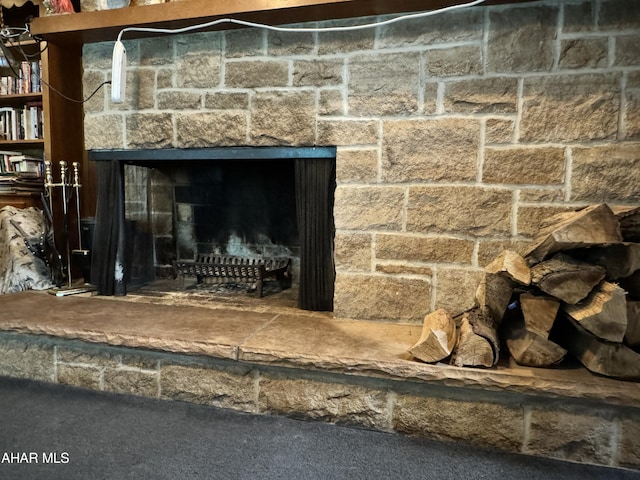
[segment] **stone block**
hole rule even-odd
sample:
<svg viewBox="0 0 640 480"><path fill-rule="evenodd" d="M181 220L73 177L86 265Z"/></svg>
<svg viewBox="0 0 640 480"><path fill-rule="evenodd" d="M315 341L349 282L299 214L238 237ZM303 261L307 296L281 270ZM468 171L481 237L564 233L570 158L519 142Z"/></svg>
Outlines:
<svg viewBox="0 0 640 480"><path fill-rule="evenodd" d="M317 121L318 133L318 145L337 145L341 146L362 145L377 145L379 124L378 120L362 120L358 119L338 120L321 120Z"/></svg>
<svg viewBox="0 0 640 480"><path fill-rule="evenodd" d="M74 349L58 346L57 350L56 359L58 365L63 364L68 364L81 365L86 367L101 368L109 367L116 368L121 365L121 355L110 351L92 349L88 347L80 349Z"/></svg>
<svg viewBox="0 0 640 480"><path fill-rule="evenodd" d="M248 93L240 92L215 92L206 94L205 99L205 108L215 110L247 110L249 106L249 97Z"/></svg>
<svg viewBox="0 0 640 480"><path fill-rule="evenodd" d="M263 55L266 47L266 31L259 29L251 29L240 29L228 30L224 32L225 40L225 56L228 58L237 58Z"/></svg>
<svg viewBox="0 0 640 480"><path fill-rule="evenodd" d="M83 78L82 82L83 86L83 92L93 92L107 79L105 74L103 71L91 70L85 70L83 74ZM105 88L98 92L90 99L84 103L84 111L86 112L95 113L104 111L105 107L105 100L107 89Z"/></svg>
<svg viewBox="0 0 640 480"><path fill-rule="evenodd" d="M315 131L316 127L315 112L315 93L306 91L280 92L259 92L254 96L250 124L250 136L252 143L260 145L295 145L302 146L315 144Z"/></svg>
<svg viewBox="0 0 640 480"><path fill-rule="evenodd" d="M0 376L40 381L50 382L54 381L54 347L51 345L45 345L36 343L32 343L28 340L18 339L8 335L2 335L0 338Z"/></svg>
<svg viewBox="0 0 640 480"><path fill-rule="evenodd" d="M164 113L138 113L126 116L127 148L169 148L173 146L173 139L174 133L172 115Z"/></svg>
<svg viewBox="0 0 640 480"><path fill-rule="evenodd" d="M423 94L423 104L422 109L424 114L427 115L431 114L433 115L438 113L438 96L439 88L438 83L434 82L429 83L425 83Z"/></svg>
<svg viewBox="0 0 640 480"><path fill-rule="evenodd" d="M640 28L640 4L635 0L608 0L601 3L598 13L598 28L603 31L612 30L617 30L636 29Z"/></svg>
<svg viewBox="0 0 640 480"><path fill-rule="evenodd" d="M531 412L528 428L528 437L523 450L526 453L548 457L585 463L592 463L610 465L613 458L613 439L615 435L615 424L609 419L582 411L578 412L573 412L567 409L558 408L551 410L534 408Z"/></svg>
<svg viewBox="0 0 640 480"><path fill-rule="evenodd" d="M220 56L223 50L222 43L224 34L221 32L193 32L185 34L180 34L174 37L176 50L176 57L183 58L187 56L212 55Z"/></svg>
<svg viewBox="0 0 640 480"><path fill-rule="evenodd" d="M137 44L139 51L139 64L143 66L162 66L174 63L174 43L175 39L169 36L156 37L141 39L133 42ZM130 49L127 47L127 60L129 63L129 56L133 59L136 57L130 55Z"/></svg>
<svg viewBox="0 0 640 480"><path fill-rule="evenodd" d="M176 85L181 88L201 88L199 89L213 88L219 86L221 80L222 62L219 52L211 52L206 54L202 53L194 54L188 54L181 57L177 63L176 72Z"/></svg>
<svg viewBox="0 0 640 480"><path fill-rule="evenodd" d="M343 75L344 59L324 59L322 60L295 60L293 63L293 86L298 87L313 86L317 87L343 85Z"/></svg>
<svg viewBox="0 0 640 480"><path fill-rule="evenodd" d="M623 120L623 127L626 139L631 140L640 140L640 73L633 75L629 74L629 83L625 95L626 108L625 109L626 114ZM629 85L635 85L632 87Z"/></svg>
<svg viewBox="0 0 640 480"><path fill-rule="evenodd" d="M608 58L608 40L605 38L579 38L581 39L562 40L560 48L560 55L558 64L560 68L567 69L594 68L602 68L607 66Z"/></svg>
<svg viewBox="0 0 640 480"><path fill-rule="evenodd" d="M436 273L437 285L435 301L435 309L443 308L450 312L454 316L459 314L475 305L475 293L483 275L483 271L475 268L451 268L438 266Z"/></svg>
<svg viewBox="0 0 640 480"><path fill-rule="evenodd" d="M124 142L123 119L121 115L84 115L84 127L85 149L89 150L94 149L115 149L124 148Z"/></svg>
<svg viewBox="0 0 640 480"><path fill-rule="evenodd" d="M420 74L420 55L415 52L389 54L383 53L357 54L350 58L348 64L348 102L350 115L408 115L418 111L418 94Z"/></svg>
<svg viewBox="0 0 640 480"><path fill-rule="evenodd" d="M630 416L620 421L618 451L616 459L616 465L640 470L640 446L639 442L640 436L640 416Z"/></svg>
<svg viewBox="0 0 640 480"><path fill-rule="evenodd" d="M442 77L472 75L481 74L483 70L482 63L482 54L480 45L463 45L439 49L427 50L424 55L425 61L426 78L433 77Z"/></svg>
<svg viewBox="0 0 640 480"><path fill-rule="evenodd" d="M550 71L554 62L554 48L559 7L555 6L534 6L534 7L500 10L489 10L489 20L491 27L489 31L486 63L488 72L529 72Z"/></svg>
<svg viewBox="0 0 640 480"><path fill-rule="evenodd" d="M210 112L184 113L176 115L176 125L177 147L184 148L215 146L232 146L245 144L247 136L247 116L245 112L239 111L208 111Z"/></svg>
<svg viewBox="0 0 640 480"><path fill-rule="evenodd" d="M514 114L517 109L517 79L509 78L484 78L445 82L444 105L445 112L460 113L497 113Z"/></svg>
<svg viewBox="0 0 640 480"><path fill-rule="evenodd" d="M226 87L235 88L253 88L276 87L284 87L288 85L289 77L289 62L282 60L240 60L226 62L225 67L225 76L224 83Z"/></svg>
<svg viewBox="0 0 640 480"><path fill-rule="evenodd" d="M441 44L478 41L482 39L483 16L481 9L468 9L434 16L411 19L395 23L379 28L379 46L386 48L421 46L431 46Z"/></svg>
<svg viewBox="0 0 640 480"><path fill-rule="evenodd" d="M510 119L496 118L487 118L485 124L485 145L496 144L509 144L514 142L515 126L515 121Z"/></svg>
<svg viewBox="0 0 640 480"><path fill-rule="evenodd" d="M595 6L593 2L589 0L587 0L577 4L571 4L567 3L563 4L564 10L564 14L562 28L562 32L565 33L590 32L595 30L596 20Z"/></svg>
<svg viewBox="0 0 640 480"><path fill-rule="evenodd" d="M431 298L431 283L430 278L420 279L399 277L388 275L359 275L337 272L336 276L334 300L334 314L339 317L396 322L413 323L420 323L429 309Z"/></svg>
<svg viewBox="0 0 640 480"><path fill-rule="evenodd" d="M407 231L434 234L434 233L464 235L469 235L481 237L510 234L511 230L512 202L514 194L509 190L485 187L469 186L418 186L409 188L409 196L407 210Z"/></svg>
<svg viewBox="0 0 640 480"><path fill-rule="evenodd" d="M86 43L82 45L82 53L83 63L86 65L91 65L91 69L111 69L113 46L113 42L99 42L97 43ZM136 55L138 51L137 42L128 41L124 41L128 54L133 53L132 63L137 60ZM134 51L129 52L130 48Z"/></svg>
<svg viewBox="0 0 640 480"><path fill-rule="evenodd" d="M335 193L334 213L336 230L366 230L370 229L387 230L398 230L402 227L405 189L398 187L374 186L361 187L347 186L337 186Z"/></svg>
<svg viewBox="0 0 640 480"><path fill-rule="evenodd" d="M413 261L428 263L465 263L470 264L474 248L474 241L465 240L448 237L422 237L399 234L376 234L375 253L376 259L391 259Z"/></svg>
<svg viewBox="0 0 640 480"><path fill-rule="evenodd" d="M157 372L123 368L114 369L106 368L103 374L103 390L111 392L135 395L154 398L158 396L159 391L158 382L158 374Z"/></svg>
<svg viewBox="0 0 640 480"><path fill-rule="evenodd" d="M359 271L363 271L370 272L372 267L372 239L370 234L359 234L339 231L335 233L334 244L334 257L336 270Z"/></svg>
<svg viewBox="0 0 640 480"><path fill-rule="evenodd" d="M319 381L303 379L291 379L262 374L259 381L260 389L258 404L260 413L282 415L340 424L352 425L381 430L385 430L387 426L387 392L383 390L372 389L352 384L327 383Z"/></svg>
<svg viewBox="0 0 640 480"><path fill-rule="evenodd" d="M57 366L57 382L61 384L69 385L82 388L85 388L97 391L101 390L100 386L101 370L95 368L72 365L67 365L63 364Z"/></svg>
<svg viewBox="0 0 640 480"><path fill-rule="evenodd" d="M372 28L358 30L318 33L318 41L317 43L319 55L331 55L339 53L345 53L366 50L371 50L375 47L376 33L376 29ZM348 19L332 20L320 22L318 26L323 27L348 26L370 23L376 19L371 18L358 18L354 19Z"/></svg>
<svg viewBox="0 0 640 480"><path fill-rule="evenodd" d="M621 35L616 37L615 46L615 52L614 65L619 66L636 66L640 65L640 34L635 34L631 35ZM640 21L638 27L640 29Z"/></svg>
<svg viewBox="0 0 640 480"><path fill-rule="evenodd" d="M590 147L576 147L573 151L573 163L571 199L575 201L590 202L640 202L640 192L637 187L640 183L640 142L634 142L622 143Z"/></svg>
<svg viewBox="0 0 640 480"><path fill-rule="evenodd" d="M200 93L183 91L162 91L157 93L157 109L166 110L198 109L202 106L202 96Z"/></svg>
<svg viewBox="0 0 640 480"><path fill-rule="evenodd" d="M522 117L520 127L520 141L529 143L542 142L563 142L613 139L617 136L620 105L620 80L617 74L585 74L583 75L569 75L533 77L524 79ZM594 110L594 104L599 107Z"/></svg>
<svg viewBox="0 0 640 480"><path fill-rule="evenodd" d="M158 68L156 71L156 87L158 90L162 89L171 88L175 87L174 76L175 70L168 68Z"/></svg>
<svg viewBox="0 0 640 480"><path fill-rule="evenodd" d="M461 118L446 118L442 119L386 121L383 123L382 178L385 182L446 181L475 181L477 173L477 162L479 145L480 125L477 119Z"/></svg>
<svg viewBox="0 0 640 480"><path fill-rule="evenodd" d="M483 183L512 184L525 184L548 185L561 184L564 180L565 166L565 156L563 148L549 147L520 147L494 148L486 147L484 153L484 159L482 177Z"/></svg>
<svg viewBox="0 0 640 480"><path fill-rule="evenodd" d="M398 394L393 411L393 429L402 433L415 434L439 440L456 441L514 452L519 452L524 438L524 427L523 412L520 407L479 400L475 401L468 401L431 397L422 397Z"/></svg>
<svg viewBox="0 0 640 480"><path fill-rule="evenodd" d="M375 183L377 179L378 165L378 149L353 149L339 148L337 152L336 163L336 181L339 183Z"/></svg>
<svg viewBox="0 0 640 480"><path fill-rule="evenodd" d="M293 32L271 31L267 31L267 54L275 56L311 55L315 47L314 34L310 32Z"/></svg>
<svg viewBox="0 0 640 480"><path fill-rule="evenodd" d="M318 110L318 115L325 115L329 116L344 115L346 111L346 107L345 98L341 89L324 89L319 91Z"/></svg>
<svg viewBox="0 0 640 480"><path fill-rule="evenodd" d="M160 380L161 398L215 406L249 412L255 412L257 392L256 373L245 367L227 368L210 368L198 365L173 365L169 364L161 366L161 376Z"/></svg>

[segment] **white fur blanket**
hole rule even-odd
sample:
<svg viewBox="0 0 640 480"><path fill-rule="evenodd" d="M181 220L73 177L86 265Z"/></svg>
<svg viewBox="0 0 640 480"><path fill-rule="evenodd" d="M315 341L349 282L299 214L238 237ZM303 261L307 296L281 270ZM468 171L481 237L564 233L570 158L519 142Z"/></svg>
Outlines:
<svg viewBox="0 0 640 480"><path fill-rule="evenodd" d="M44 230L44 220L42 212L34 208L20 209L10 206L5 206L0 211L0 294L11 293L30 289L35 290L44 290L54 286L50 279L49 270L44 261L30 252L25 243L24 238L20 231L12 225L11 220L18 224L28 238L40 238Z"/></svg>

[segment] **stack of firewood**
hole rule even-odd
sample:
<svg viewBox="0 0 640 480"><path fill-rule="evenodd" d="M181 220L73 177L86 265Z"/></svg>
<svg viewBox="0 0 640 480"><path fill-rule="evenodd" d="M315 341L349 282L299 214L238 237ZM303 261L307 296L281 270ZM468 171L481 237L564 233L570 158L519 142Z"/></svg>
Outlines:
<svg viewBox="0 0 640 480"><path fill-rule="evenodd" d="M612 207L601 203L573 212L562 213L546 221L532 247L523 255L506 250L486 267L483 279L477 289L475 307L454 318L445 310L438 310L425 317L421 339L409 350L415 359L433 363L448 359L452 365L490 367L496 365L505 348L518 364L536 367L550 367L560 364L569 353L592 372L611 377L634 380L640 380L640 263L640 207Z"/></svg>

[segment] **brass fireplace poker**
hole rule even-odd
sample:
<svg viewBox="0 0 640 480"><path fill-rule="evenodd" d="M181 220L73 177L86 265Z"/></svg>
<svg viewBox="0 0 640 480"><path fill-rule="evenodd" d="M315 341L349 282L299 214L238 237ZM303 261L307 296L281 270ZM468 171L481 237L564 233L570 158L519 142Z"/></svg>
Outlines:
<svg viewBox="0 0 640 480"><path fill-rule="evenodd" d="M73 176L72 180L68 174L67 161L60 161L60 183L54 183L51 161L45 159L45 187L50 219L53 220L53 194L54 188L60 188L62 196L63 234L64 250L66 254L66 264L65 268L66 286L58 286L49 290L49 293L59 296L63 296L89 292L96 289L86 282L83 286L73 286L72 279L72 267L71 262L72 254L84 261L89 257L90 251L83 248L80 224L80 185L79 162L72 162ZM76 222L78 226L78 249L71 249L71 245L69 233L69 221L71 213L69 205L74 193L76 206Z"/></svg>

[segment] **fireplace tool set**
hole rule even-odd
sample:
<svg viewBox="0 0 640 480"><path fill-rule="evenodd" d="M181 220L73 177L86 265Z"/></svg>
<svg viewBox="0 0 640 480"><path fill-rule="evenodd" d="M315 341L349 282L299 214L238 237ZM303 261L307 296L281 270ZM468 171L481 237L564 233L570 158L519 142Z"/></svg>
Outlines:
<svg viewBox="0 0 640 480"><path fill-rule="evenodd" d="M55 288L50 289L49 293L59 296L63 296L84 293L96 290L93 286L87 283L80 286L74 286L72 282L72 256L79 259L83 264L90 260L90 250L83 248L80 221L80 183L79 162L72 162L73 175L72 179L68 174L67 161L60 161L60 181L56 184L53 179L52 162L47 160L45 164L45 194L43 198L43 208L49 224L46 242L50 249L47 255L47 262L52 271L52 281L56 284ZM54 204L53 193L56 188L60 188L62 207L62 235L64 246L64 257L56 250L53 232L53 208ZM78 230L78 249L71 249L71 244L69 232L69 221L71 216L70 205L72 197L75 197L75 213Z"/></svg>

